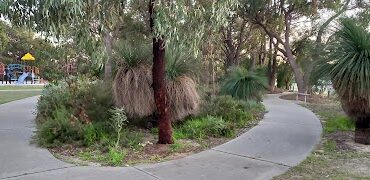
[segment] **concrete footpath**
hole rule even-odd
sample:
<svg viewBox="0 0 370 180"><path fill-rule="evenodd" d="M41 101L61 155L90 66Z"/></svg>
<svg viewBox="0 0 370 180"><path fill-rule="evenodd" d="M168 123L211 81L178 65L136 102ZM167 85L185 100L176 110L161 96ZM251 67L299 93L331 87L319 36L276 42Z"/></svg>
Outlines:
<svg viewBox="0 0 370 180"><path fill-rule="evenodd" d="M30 143L31 137L35 132L34 117L34 110L37 98L33 97L0 105L0 179L43 180L102 180L131 180L148 180L155 179L178 180L196 180L200 179L209 180L226 180L270 179L275 176L286 172L289 168L298 164L307 157L314 147L320 140L322 129L320 122L312 112L300 106L289 101L279 99L277 95L269 95L263 100L268 112L263 120L258 125L242 135L227 143L206 151L180 159L156 164L141 165L133 167L82 167L65 163L54 158L46 149L42 149Z"/></svg>

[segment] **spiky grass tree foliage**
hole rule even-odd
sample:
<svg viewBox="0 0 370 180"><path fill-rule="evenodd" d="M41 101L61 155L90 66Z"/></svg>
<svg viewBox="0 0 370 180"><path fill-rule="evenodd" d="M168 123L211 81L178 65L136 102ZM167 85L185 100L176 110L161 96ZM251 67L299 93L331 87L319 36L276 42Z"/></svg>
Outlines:
<svg viewBox="0 0 370 180"><path fill-rule="evenodd" d="M335 38L328 48L329 53L328 56L328 62L323 66L322 71L327 72L331 79L334 87L341 99L343 110L356 121L355 141L364 144L370 144L370 33L365 30L365 28L356 25L353 21L346 20L342 22L342 28L335 34Z"/></svg>
<svg viewBox="0 0 370 180"><path fill-rule="evenodd" d="M122 44L118 44L116 48L117 63L120 66L117 71L113 84L113 93L116 106L123 106L129 118L136 118L145 117L151 115L156 109L154 101L154 97L152 87L152 77L151 66L149 65L151 54L149 46L143 46L135 47Z"/></svg>
<svg viewBox="0 0 370 180"><path fill-rule="evenodd" d="M195 77L199 71L199 62L184 46L178 45L174 47L176 48L167 49L166 58L166 73L168 82L167 83L167 89L170 106L171 110L170 113L173 121L179 121L189 116L197 114L199 106L200 100L196 87L196 84L191 77Z"/></svg>
<svg viewBox="0 0 370 180"><path fill-rule="evenodd" d="M145 49L141 50L137 48L121 46L117 54L118 57L122 57L121 66L117 72L113 86L114 98L117 106L123 106L127 113L128 117L133 118L137 118L146 117L154 114L156 110L152 85L152 68L147 59L150 59L150 52L148 55ZM169 100L171 119L173 122L182 120L188 116L195 115L198 111L200 99L196 89L196 83L189 77L193 77L196 73L198 67L200 67L195 58L185 50L177 46L174 49L168 48L166 52L166 59L167 97Z"/></svg>
<svg viewBox="0 0 370 180"><path fill-rule="evenodd" d="M253 100L260 101L262 100L262 96L268 87L266 77L264 77L255 72L240 68L236 68L232 70L226 75L225 79L221 88L221 93L226 95L230 95L235 98L239 99L248 100Z"/></svg>

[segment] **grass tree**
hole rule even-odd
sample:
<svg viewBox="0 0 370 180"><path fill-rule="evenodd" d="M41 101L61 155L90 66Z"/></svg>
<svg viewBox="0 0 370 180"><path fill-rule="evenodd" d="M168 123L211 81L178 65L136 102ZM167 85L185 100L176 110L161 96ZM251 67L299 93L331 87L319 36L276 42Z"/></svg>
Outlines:
<svg viewBox="0 0 370 180"><path fill-rule="evenodd" d="M347 114L354 119L356 123L355 138L355 142L363 144L370 144L370 33L365 30L365 28L357 25L352 20L343 20L341 29L335 34L335 39L330 44L328 48L328 62L323 65L321 71L327 73L331 79L334 87L341 99L342 107Z"/></svg>
<svg viewBox="0 0 370 180"><path fill-rule="evenodd" d="M234 68L236 69L231 70L231 72L227 74L222 87L220 91L224 94L230 95L233 97L238 99L249 100L261 101L263 93L265 92L268 86L267 83L267 79L257 73L252 71L248 71L244 69L238 68Z"/></svg>
<svg viewBox="0 0 370 180"><path fill-rule="evenodd" d="M169 101L167 98L166 79L165 72L166 62L165 58L166 42L169 43L173 41L180 41L184 44L196 55L199 53L201 40L204 38L205 31L209 26L216 30L226 24L226 18L236 3L230 0L215 2L195 1L191 2L184 0L174 2L170 2L163 0L149 0L149 20L153 38L153 66L152 70L153 82L153 90L158 117L159 133L159 143L168 144L173 143ZM183 77L183 81L191 82L187 79L186 81ZM184 88L187 84L182 84ZM197 31L193 32L195 28Z"/></svg>

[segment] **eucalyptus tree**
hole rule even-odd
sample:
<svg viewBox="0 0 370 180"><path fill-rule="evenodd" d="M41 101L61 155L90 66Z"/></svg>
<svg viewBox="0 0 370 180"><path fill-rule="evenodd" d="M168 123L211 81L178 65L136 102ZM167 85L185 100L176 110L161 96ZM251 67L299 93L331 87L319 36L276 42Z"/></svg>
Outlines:
<svg viewBox="0 0 370 180"><path fill-rule="evenodd" d="M308 18L312 16L312 14L317 13L317 9L333 9L337 8L341 1L314 1L300 0L296 1L290 0L283 0L269 1L271 0L259 1L245 0L243 4L248 15L254 22L261 27L264 31L273 41L274 47L283 55L290 66L294 74L294 77L298 87L298 91L302 93L307 91L306 78L303 70L298 63L294 53L294 49L292 48L293 36L292 30L294 25L297 25L297 22L303 18ZM284 31L283 34L275 30L276 26L270 26L272 25L267 23L272 19L280 23ZM324 31L327 25L324 25L321 31ZM328 20L326 24L330 23L332 20ZM334 19L342 13L337 13L340 14L331 19Z"/></svg>
<svg viewBox="0 0 370 180"><path fill-rule="evenodd" d="M250 24L245 16L243 11L238 7L233 14L228 17L228 21L227 26L221 29L222 35L223 44L222 49L225 56L224 65L225 70L226 70L232 67L238 66L240 63L241 55L247 41L251 34L253 28Z"/></svg>
<svg viewBox="0 0 370 180"><path fill-rule="evenodd" d="M6 33L6 28L5 30L6 25L4 23L0 22L0 53L2 53L2 52L6 47L9 41L9 39Z"/></svg>
<svg viewBox="0 0 370 180"><path fill-rule="evenodd" d="M111 77L112 36L115 33L117 33L120 24L122 23L121 18L125 8L126 0L97 1L77 1L73 0L59 1L49 1L33 0L21 1L3 0L0 6L2 15L7 19L15 26L24 26L48 36L65 39L65 34L71 35L71 31L74 33L73 40L94 52L98 50L95 42L99 41L103 43L107 54L107 59L105 65L105 71L107 79Z"/></svg>
<svg viewBox="0 0 370 180"><path fill-rule="evenodd" d="M231 12L235 4L232 0L220 1L209 1L205 0L195 1L180 0L175 2L170 2L163 0L150 0L149 5L149 20L153 38L153 85L154 95L159 121L159 142L164 144L173 143L171 122L170 118L168 101L166 96L167 92L166 88L165 71L165 53L166 43L170 43L174 41L179 42L184 45L181 47L187 47L193 52L195 56L199 56L202 42L205 37L206 28L212 27L216 31L226 24L226 18Z"/></svg>

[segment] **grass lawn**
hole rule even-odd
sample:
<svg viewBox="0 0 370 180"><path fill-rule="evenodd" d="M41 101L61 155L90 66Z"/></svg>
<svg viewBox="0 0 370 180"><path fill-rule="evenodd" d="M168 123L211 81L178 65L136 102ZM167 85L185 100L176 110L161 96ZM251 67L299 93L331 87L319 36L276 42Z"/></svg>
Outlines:
<svg viewBox="0 0 370 180"><path fill-rule="evenodd" d="M355 125L344 113L338 100L321 99L307 104L307 108L311 109L320 119L323 125L323 136L321 141L311 155L299 165L290 169L288 172L280 176L273 178L282 180L291 179L366 179L370 180L370 146L354 143L354 131Z"/></svg>
<svg viewBox="0 0 370 180"><path fill-rule="evenodd" d="M23 90L27 89L27 90L29 89L31 90L38 89L36 90L41 89L39 90L43 89L43 86L39 85L0 85L0 90Z"/></svg>
<svg viewBox="0 0 370 180"><path fill-rule="evenodd" d="M16 100L17 100L21 99L38 95L42 92L40 91L0 91L0 104L2 104Z"/></svg>

